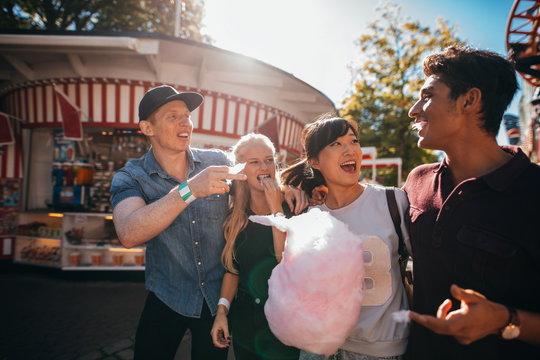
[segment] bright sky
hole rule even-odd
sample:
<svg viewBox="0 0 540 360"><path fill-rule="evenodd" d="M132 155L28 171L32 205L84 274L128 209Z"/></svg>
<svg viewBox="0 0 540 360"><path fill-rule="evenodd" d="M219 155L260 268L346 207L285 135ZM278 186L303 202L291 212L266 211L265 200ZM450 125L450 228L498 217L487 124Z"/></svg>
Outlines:
<svg viewBox="0 0 540 360"><path fill-rule="evenodd" d="M366 25L375 19L374 7L380 2L376 0L205 0L205 19L206 31L214 40L215 46L255 58L284 70L313 86L325 94L339 107L351 88L351 77L347 67L358 56L358 48L352 43L366 31ZM393 2L402 4L402 15L434 28L436 17L442 17L458 27L458 36L475 47L506 54L505 35L507 22L514 0L403 0ZM517 103L516 98L508 111L517 115Z"/></svg>

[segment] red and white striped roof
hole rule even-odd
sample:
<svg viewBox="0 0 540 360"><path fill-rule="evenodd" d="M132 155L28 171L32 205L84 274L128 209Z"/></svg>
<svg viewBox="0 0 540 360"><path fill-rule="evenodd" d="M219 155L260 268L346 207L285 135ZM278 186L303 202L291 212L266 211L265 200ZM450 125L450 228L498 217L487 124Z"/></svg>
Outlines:
<svg viewBox="0 0 540 360"><path fill-rule="evenodd" d="M27 83L18 89L12 90L4 99L4 107L9 114L25 120L25 127L61 127L61 115L54 96L53 83L71 99L82 111L83 127L93 127L138 128L138 104L144 93L150 88L161 84L121 79L50 79L52 80ZM180 91L197 91L204 95L205 101L192 115L195 133L205 134L236 139L250 131L270 117L277 116L280 136L280 143L283 148L296 154L300 154L301 146L299 139L303 124L288 114L272 107L245 99L203 89L195 89L173 84ZM217 146L223 145L218 141Z"/></svg>
<svg viewBox="0 0 540 360"><path fill-rule="evenodd" d="M300 154L300 136L303 125L311 121L320 113L336 111L334 104L323 93L289 73L254 59L205 44L153 34L86 33L68 32L51 34L31 31L23 34L0 34L0 67L4 74L0 87L0 110L23 120L25 127L61 127L61 114L54 99L52 85L56 84L82 110L84 127L137 128L138 103L147 89L163 84L175 86L179 91L197 91L204 95L206 101L192 116L194 127L193 143L198 146L228 147L238 138L272 116L278 117L280 147L290 154ZM0 160L6 170L0 176L21 176L20 153L16 146L8 146Z"/></svg>

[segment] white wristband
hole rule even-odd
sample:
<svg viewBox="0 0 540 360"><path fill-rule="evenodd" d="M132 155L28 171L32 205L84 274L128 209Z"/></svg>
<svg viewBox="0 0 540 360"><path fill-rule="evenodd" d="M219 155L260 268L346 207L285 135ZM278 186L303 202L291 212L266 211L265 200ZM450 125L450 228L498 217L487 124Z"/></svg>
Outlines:
<svg viewBox="0 0 540 360"><path fill-rule="evenodd" d="M187 181L186 181L178 186L178 190L183 200L188 204L189 204L195 200L196 198L192 193L188 185Z"/></svg>
<svg viewBox="0 0 540 360"><path fill-rule="evenodd" d="M225 298L221 297L223 298L220 298L218 302L218 306L221 305L225 306L228 312L230 307L230 302Z"/></svg>

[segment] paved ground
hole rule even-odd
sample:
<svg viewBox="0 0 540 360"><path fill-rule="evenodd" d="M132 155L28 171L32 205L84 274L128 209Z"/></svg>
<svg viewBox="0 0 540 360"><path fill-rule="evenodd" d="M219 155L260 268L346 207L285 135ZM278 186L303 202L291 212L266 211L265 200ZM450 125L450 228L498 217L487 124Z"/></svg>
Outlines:
<svg viewBox="0 0 540 360"><path fill-rule="evenodd" d="M0 268L0 360L72 360L133 359L133 339L146 294L142 272L62 272L58 270L24 266L17 266L2 264ZM189 359L190 339L189 334L185 337L175 359ZM234 359L231 351L229 359Z"/></svg>

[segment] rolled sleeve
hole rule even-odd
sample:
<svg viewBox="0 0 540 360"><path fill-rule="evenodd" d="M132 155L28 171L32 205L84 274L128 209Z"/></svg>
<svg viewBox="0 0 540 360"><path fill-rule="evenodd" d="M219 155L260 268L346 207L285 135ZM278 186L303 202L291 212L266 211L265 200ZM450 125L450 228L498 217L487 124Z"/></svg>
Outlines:
<svg viewBox="0 0 540 360"><path fill-rule="evenodd" d="M121 201L130 197L139 197L145 199L138 184L133 178L130 174L124 171L120 170L114 177L112 181L110 190L111 192L111 204L113 209Z"/></svg>

